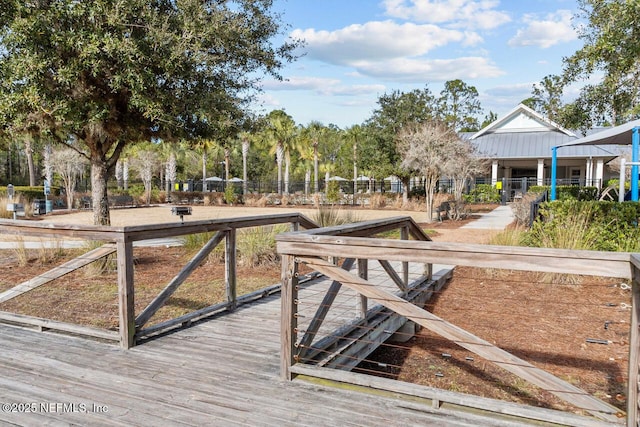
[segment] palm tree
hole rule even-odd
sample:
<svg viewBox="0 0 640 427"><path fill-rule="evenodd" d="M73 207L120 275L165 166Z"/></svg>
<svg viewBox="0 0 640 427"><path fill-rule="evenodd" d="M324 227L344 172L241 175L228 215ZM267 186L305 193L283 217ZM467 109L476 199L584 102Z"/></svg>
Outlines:
<svg viewBox="0 0 640 427"><path fill-rule="evenodd" d="M248 192L248 187L247 179L248 181L247 170L247 159L251 143L252 135L248 132L243 132L239 135L242 142L242 151L243 173L243 195L246 195Z"/></svg>
<svg viewBox="0 0 640 427"><path fill-rule="evenodd" d="M357 151L358 143L363 139L364 131L360 125L355 125L346 129L344 134L344 138L347 142L351 142L353 145L353 173L354 193L357 188Z"/></svg>
<svg viewBox="0 0 640 427"><path fill-rule="evenodd" d="M300 155L300 159L302 160L302 166L304 170L305 179L304 188L305 197L309 194L311 175L311 166L313 165L317 166L317 163L314 163L314 159L317 159L317 147L313 147L310 133L306 127L302 126L299 128L296 149Z"/></svg>
<svg viewBox="0 0 640 427"><path fill-rule="evenodd" d="M320 142L326 134L327 130L325 126L321 123L317 121L312 121L304 130L306 137L310 142L313 149L314 191L316 194L319 193L318 162L319 161L318 148Z"/></svg>
<svg viewBox="0 0 640 427"><path fill-rule="evenodd" d="M209 139L200 139L193 143L193 147L201 153L202 167L203 193L207 191L206 183L207 183L206 179L207 161L207 157L209 152L214 148L218 146L217 142L213 140ZM192 191L194 189L189 189Z"/></svg>
<svg viewBox="0 0 640 427"><path fill-rule="evenodd" d="M278 171L278 194L283 194L282 187L282 163L285 162L284 189L285 194L289 194L289 180L290 158L291 152L294 148L296 129L294 120L282 110L274 110L267 116L268 126L265 130L265 134L267 141L272 147L270 154L275 152Z"/></svg>

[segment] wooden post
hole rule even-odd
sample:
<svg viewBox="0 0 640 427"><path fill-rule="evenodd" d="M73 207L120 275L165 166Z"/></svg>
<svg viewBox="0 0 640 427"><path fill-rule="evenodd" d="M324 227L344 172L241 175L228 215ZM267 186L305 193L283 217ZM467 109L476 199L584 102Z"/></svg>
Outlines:
<svg viewBox="0 0 640 427"><path fill-rule="evenodd" d="M118 290L119 316L120 345L127 350L135 345L135 319L134 296L134 279L133 256L133 245L131 241L117 241L117 268Z"/></svg>
<svg viewBox="0 0 640 427"><path fill-rule="evenodd" d="M402 262L402 279L406 289L407 287L408 289L409 281L409 263L405 261L406 262ZM400 236L401 240L409 240L409 229L406 225L400 229Z"/></svg>
<svg viewBox="0 0 640 427"><path fill-rule="evenodd" d="M360 293L357 300L358 308L357 306L358 312L358 317L365 319L367 314L368 308L368 298ZM358 276L364 280L368 280L368 259L358 259Z"/></svg>
<svg viewBox="0 0 640 427"><path fill-rule="evenodd" d="M237 300L236 277L236 229L231 229L226 232L225 245L225 281L227 297L227 300L229 304L229 310L233 310L236 308Z"/></svg>
<svg viewBox="0 0 640 427"><path fill-rule="evenodd" d="M289 368L295 363L295 354L297 338L297 304L298 294L297 265L294 256L282 255L282 271L281 278L282 282L281 293L281 376L282 380L291 380L292 376Z"/></svg>
<svg viewBox="0 0 640 427"><path fill-rule="evenodd" d="M633 266L632 271L632 302L630 331L629 348L629 363L627 401L627 427L638 427L638 399L639 375L639 370L640 335L639 331L640 323L640 271L637 266Z"/></svg>

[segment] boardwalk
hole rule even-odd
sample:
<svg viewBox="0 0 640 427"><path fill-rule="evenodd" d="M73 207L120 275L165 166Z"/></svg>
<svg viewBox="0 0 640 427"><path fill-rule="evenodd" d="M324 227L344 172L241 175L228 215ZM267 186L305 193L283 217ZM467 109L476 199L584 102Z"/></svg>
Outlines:
<svg viewBox="0 0 640 427"><path fill-rule="evenodd" d="M3 425L53 425L188 426L220 425L281 426L285 425L344 426L393 426L397 425L446 426L506 426L515 424L430 408L418 403L308 384L301 381L285 382L279 379L279 356L280 307L279 294L259 302L242 307L232 314L221 316L148 342L129 350L123 350L111 344L0 325L0 402L32 404L30 413L9 413L4 405L0 420Z"/></svg>

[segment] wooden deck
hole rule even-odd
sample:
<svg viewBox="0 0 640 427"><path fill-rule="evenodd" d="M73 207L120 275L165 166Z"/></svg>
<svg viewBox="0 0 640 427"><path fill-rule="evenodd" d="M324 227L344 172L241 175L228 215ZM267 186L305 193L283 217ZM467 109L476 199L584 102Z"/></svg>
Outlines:
<svg viewBox="0 0 640 427"><path fill-rule="evenodd" d="M146 342L129 350L87 339L0 325L0 402L29 404L30 413L0 412L0 424L33 425L63 425L180 426L227 425L275 426L292 425L337 426L358 425L376 426L411 425L448 426L507 426L520 424L439 409L414 401L311 384L301 381L288 382L280 380L280 299L277 293L259 302L244 306L233 312Z"/></svg>

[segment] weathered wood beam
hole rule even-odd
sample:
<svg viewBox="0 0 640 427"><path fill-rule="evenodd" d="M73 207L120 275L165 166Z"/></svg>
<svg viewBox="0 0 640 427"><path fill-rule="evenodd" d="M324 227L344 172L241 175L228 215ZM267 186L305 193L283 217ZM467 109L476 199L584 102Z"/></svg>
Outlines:
<svg viewBox="0 0 640 427"><path fill-rule="evenodd" d="M228 304L231 310L234 310L236 306L237 292L236 267L237 262L236 257L236 229L231 229L225 232L225 286Z"/></svg>
<svg viewBox="0 0 640 427"><path fill-rule="evenodd" d="M298 377L314 383L314 378L320 379L322 384L326 386L328 381L334 382L338 388L343 384L349 384L351 389L362 386L362 391L366 393L373 389L382 392L386 391L396 398L400 395L407 396L409 400L419 398L432 400L432 409L459 410L466 412L471 408L475 412L487 415L495 414L498 425L504 421L503 416L514 417L523 420L522 425L547 425L593 427L612 427L613 424L582 415L578 415L558 410L548 409L461 393L370 375L304 364L296 364L291 369ZM424 410L424 404L420 406L415 409Z"/></svg>
<svg viewBox="0 0 640 427"><path fill-rule="evenodd" d="M119 319L120 345L127 350L135 345L135 316L134 293L133 242L117 242L117 269L118 291Z"/></svg>
<svg viewBox="0 0 640 427"><path fill-rule="evenodd" d="M192 273L197 268L215 248L225 236L225 232L219 231L214 235L167 285L147 306L138 316L135 321L137 330L141 329L149 320L157 312Z"/></svg>
<svg viewBox="0 0 640 427"><path fill-rule="evenodd" d="M633 266L632 273L632 294L629 347L628 382L627 387L627 427L638 427L639 402L638 399L638 389L640 385L640 376L639 372L640 368L640 300L640 257L636 254L631 254L631 261Z"/></svg>
<svg viewBox="0 0 640 427"><path fill-rule="evenodd" d="M0 311L0 320L17 324L35 326L43 330L52 330L65 332L78 335L114 341L120 341L120 335L117 331L112 331L62 322L54 320L30 316L7 312Z"/></svg>
<svg viewBox="0 0 640 427"><path fill-rule="evenodd" d="M360 258L440 264L544 272L588 275L621 278L631 278L630 253L577 250L572 250L484 245L457 243L445 243L334 236L325 236L287 233L276 236L278 253L284 254L345 257L352 256Z"/></svg>
<svg viewBox="0 0 640 427"><path fill-rule="evenodd" d="M368 300L366 296L359 294L358 295L357 305L358 304L359 317L364 318L366 317L368 309ZM358 259L357 267L358 269L358 276L363 279L368 280L368 260L364 259Z"/></svg>
<svg viewBox="0 0 640 427"><path fill-rule="evenodd" d="M297 301L298 297L297 264L296 259L292 256L282 256L282 264L281 279L282 283L281 292L281 329L280 333L281 341L281 358L280 375L283 380L292 380L290 368L295 362L294 356L297 337Z"/></svg>
<svg viewBox="0 0 640 427"><path fill-rule="evenodd" d="M0 293L0 303L7 301L52 281L72 272L93 262L115 252L117 248L112 244L106 244L82 255L29 280L21 283L10 289Z"/></svg>
<svg viewBox="0 0 640 427"><path fill-rule="evenodd" d="M300 358L304 358L317 333L325 319L342 285L338 281L333 281L324 296L323 299L315 313L298 345L298 354ZM341 268L346 270L350 270L354 264L355 259L351 258L348 258L343 261Z"/></svg>
<svg viewBox="0 0 640 427"><path fill-rule="evenodd" d="M407 301L368 282L321 259L306 257L299 257L300 261L305 263L334 280L340 281L343 285L363 294L401 315L421 325L466 349L496 364L506 370L553 394L575 406L588 412L597 417L608 421L617 422L621 413L619 409L590 395L579 388L550 374L472 334Z"/></svg>
<svg viewBox="0 0 640 427"><path fill-rule="evenodd" d="M408 288L408 284L399 276L393 267L388 261L384 260L378 260L379 263L392 280L398 287L401 291L406 292ZM407 280L408 282L408 277Z"/></svg>
<svg viewBox="0 0 640 427"><path fill-rule="evenodd" d="M183 224L174 222L120 227L87 225L59 224L21 220L0 219L0 234L5 234L54 238L80 238L90 240L98 240L107 242L128 241L136 241L160 238L164 238L230 229L244 228L285 223L299 223L303 228L310 229L318 228L318 225L305 216L298 213L286 213L282 214L253 216L233 218L190 221Z"/></svg>
<svg viewBox="0 0 640 427"><path fill-rule="evenodd" d="M402 262L402 269L404 286L405 288L408 286L409 282L409 264L407 261L403 261L405 262ZM409 240L409 230L408 225L401 228L400 232L400 236L401 240Z"/></svg>

